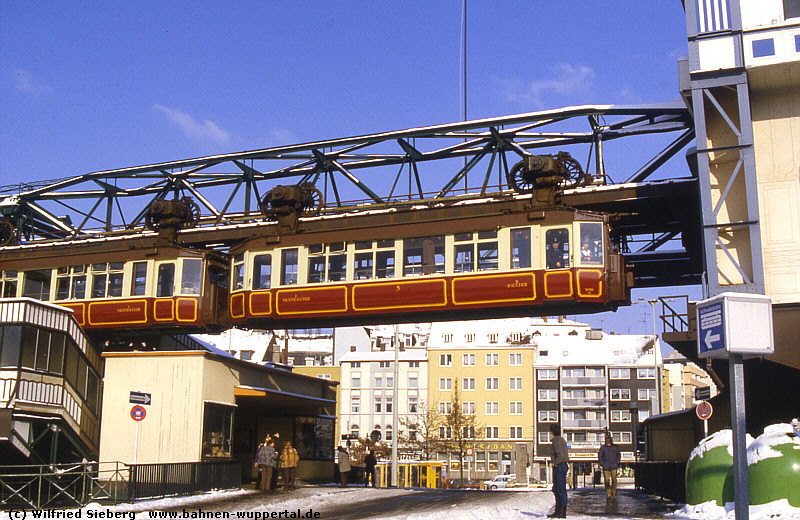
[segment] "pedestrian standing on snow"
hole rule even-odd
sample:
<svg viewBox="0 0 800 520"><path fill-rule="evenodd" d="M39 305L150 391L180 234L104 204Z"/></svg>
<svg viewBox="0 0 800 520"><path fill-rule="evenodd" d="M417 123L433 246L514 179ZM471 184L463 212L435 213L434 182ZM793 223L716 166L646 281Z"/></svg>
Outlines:
<svg viewBox="0 0 800 520"><path fill-rule="evenodd" d="M267 492L273 489L272 484L272 475L275 469L277 455L274 446L274 441L268 437L258 451L256 464L260 470L261 476L259 487L262 491Z"/></svg>
<svg viewBox="0 0 800 520"><path fill-rule="evenodd" d="M602 469L605 489L607 499L616 498L617 492L617 471L620 465L621 455L619 447L614 444L611 436L606 436L605 443L600 449L598 453L598 463Z"/></svg>
<svg viewBox="0 0 800 520"><path fill-rule="evenodd" d="M340 487L347 487L349 473L351 469L350 462L350 458L348 452L341 445L338 449L338 466L340 474Z"/></svg>
<svg viewBox="0 0 800 520"><path fill-rule="evenodd" d="M283 471L284 487L285 490L291 490L295 489L295 472L299 460L299 456L296 450L289 441L285 441L284 444L283 450L280 457L280 465Z"/></svg>
<svg viewBox="0 0 800 520"><path fill-rule="evenodd" d="M567 500L566 480L568 469L568 464L569 460L566 442L561 436L561 431L560 426L556 424L551 424L550 429L553 436L551 441L552 445L551 461L553 466L553 486L552 490L555 497L555 511L547 516L551 518L566 518Z"/></svg>
<svg viewBox="0 0 800 520"><path fill-rule="evenodd" d="M365 473L364 484L366 488L371 481L372 487L376 487L376 483L375 479L376 475L376 468L377 460L375 456L373 451L369 451L368 455L364 458L365 466Z"/></svg>

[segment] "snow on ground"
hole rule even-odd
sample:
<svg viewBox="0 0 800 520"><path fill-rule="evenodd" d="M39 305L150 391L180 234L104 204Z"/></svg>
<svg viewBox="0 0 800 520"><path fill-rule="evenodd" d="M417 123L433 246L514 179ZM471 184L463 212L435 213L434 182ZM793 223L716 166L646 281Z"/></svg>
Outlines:
<svg viewBox="0 0 800 520"><path fill-rule="evenodd" d="M532 519L546 519L546 515L552 510L553 498L549 489L511 490L493 492L485 499L464 503L449 503L433 507L421 498L426 491L417 489L378 489L355 487L344 488L322 486L315 488L302 488L290 494L265 495L249 490L221 491L186 497L164 498L107 506L94 503L59 518L122 518L128 520L149 520L153 518L170 518L153 515L155 511L177 510L181 519L180 511L229 512L231 519L237 519L236 512L241 512L239 518L255 520L259 517L254 513L263 512L261 518L270 518L269 513L285 511L283 516L276 515L272 518L303 518L306 516L289 516L298 511L303 515L310 511L319 512L318 518L325 520L327 511L338 517L350 507L376 500L407 499L408 510L398 514L376 516L360 515L352 518L380 518L388 520L452 520L491 519L495 520ZM686 506L662 517L674 520L735 520L733 504L721 507L708 503L695 506ZM800 508L791 507L785 499L761 506L750 506L750 520L800 520ZM24 515L19 511L0 511L0 520L29 520L37 517L28 513ZM569 511L568 518L576 520L597 520L598 514L582 514ZM600 515L607 519L628 518L642 518L626 514L607 513Z"/></svg>

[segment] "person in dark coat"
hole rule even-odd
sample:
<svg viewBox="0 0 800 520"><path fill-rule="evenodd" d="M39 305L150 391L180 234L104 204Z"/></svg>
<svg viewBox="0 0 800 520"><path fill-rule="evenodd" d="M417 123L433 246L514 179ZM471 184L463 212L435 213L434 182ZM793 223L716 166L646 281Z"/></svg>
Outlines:
<svg viewBox="0 0 800 520"><path fill-rule="evenodd" d="M256 465L259 469L261 476L259 483L259 488L263 491L267 492L273 489L272 484L272 475L275 470L277 454L274 448L274 441L268 437L259 448L256 458Z"/></svg>
<svg viewBox="0 0 800 520"><path fill-rule="evenodd" d="M375 456L373 451L369 451L367 455L364 460L365 464L365 476L364 480L366 488L371 481L372 487L376 487L376 483L375 479L376 475L376 468L377 460Z"/></svg>
<svg viewBox="0 0 800 520"><path fill-rule="evenodd" d="M551 461L553 466L553 493L555 497L555 511L547 516L551 518L566 518L567 500L566 478L568 470L568 465L569 459L566 441L561 436L561 431L560 426L556 424L551 424L550 429L553 436L551 441L552 445Z"/></svg>
<svg viewBox="0 0 800 520"><path fill-rule="evenodd" d="M605 443L600 449L598 453L598 463L602 469L605 489L607 499L616 498L617 490L617 471L620 465L621 455L619 447L614 444L611 436L606 436Z"/></svg>

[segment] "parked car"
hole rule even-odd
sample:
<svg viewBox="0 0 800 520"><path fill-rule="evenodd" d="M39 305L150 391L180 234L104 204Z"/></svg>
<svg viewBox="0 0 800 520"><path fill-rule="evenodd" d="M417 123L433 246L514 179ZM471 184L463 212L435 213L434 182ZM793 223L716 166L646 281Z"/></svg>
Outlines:
<svg viewBox="0 0 800 520"><path fill-rule="evenodd" d="M455 478L447 480L447 487L451 489L477 489L479 486L479 482L475 480L468 478Z"/></svg>
<svg viewBox="0 0 800 520"><path fill-rule="evenodd" d="M498 475L491 479L483 482L483 488L492 490L513 487L515 482L516 477L513 473L509 475Z"/></svg>

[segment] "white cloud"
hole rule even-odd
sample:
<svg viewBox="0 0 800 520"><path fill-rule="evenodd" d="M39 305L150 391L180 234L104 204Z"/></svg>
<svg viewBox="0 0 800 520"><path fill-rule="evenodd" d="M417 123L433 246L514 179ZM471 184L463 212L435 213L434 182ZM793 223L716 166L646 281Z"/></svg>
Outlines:
<svg viewBox="0 0 800 520"><path fill-rule="evenodd" d="M186 136L198 141L205 143L218 144L229 144L231 141L231 135L212 121L208 120L199 121L189 114L179 109L156 104L155 108L168 118L168 120L177 125Z"/></svg>
<svg viewBox="0 0 800 520"><path fill-rule="evenodd" d="M31 96L39 96L52 91L52 87L44 83L36 81L28 71L19 68L12 71L14 85L18 91Z"/></svg>
<svg viewBox="0 0 800 520"><path fill-rule="evenodd" d="M591 89L596 73L590 68L581 64L574 65L565 63L560 63L548 69L549 77L535 80L526 84L519 81L507 81L505 85L507 97L511 101L522 103L538 108L546 105L546 98L553 94L559 95L581 93L586 93Z"/></svg>
<svg viewBox="0 0 800 520"><path fill-rule="evenodd" d="M285 129L274 129L270 131L269 130L266 141L265 146L270 147L294 144L298 141L295 135L292 131Z"/></svg>

